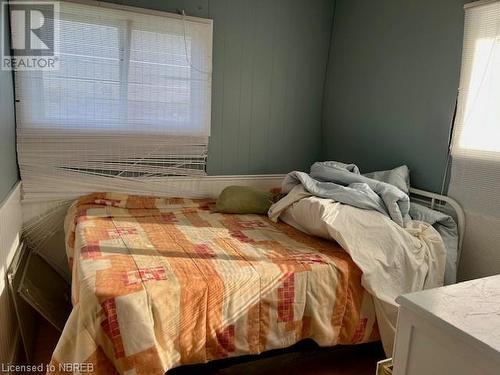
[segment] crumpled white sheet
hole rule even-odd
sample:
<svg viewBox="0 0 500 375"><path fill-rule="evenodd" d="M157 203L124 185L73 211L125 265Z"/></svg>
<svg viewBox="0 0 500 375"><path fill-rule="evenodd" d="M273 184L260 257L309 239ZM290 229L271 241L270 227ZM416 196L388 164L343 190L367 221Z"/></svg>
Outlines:
<svg viewBox="0 0 500 375"><path fill-rule="evenodd" d="M268 214L271 220L275 221L279 218L286 223L306 233L337 241L362 271L362 285L374 298L378 324L383 345L387 356L392 356L397 319L398 307L395 299L402 294L437 287L443 285L446 259L446 250L440 235L430 224L419 221L411 221L404 229L388 217L376 211L357 208L327 199L319 198L311 195L301 185L297 185L283 198L271 207Z"/></svg>

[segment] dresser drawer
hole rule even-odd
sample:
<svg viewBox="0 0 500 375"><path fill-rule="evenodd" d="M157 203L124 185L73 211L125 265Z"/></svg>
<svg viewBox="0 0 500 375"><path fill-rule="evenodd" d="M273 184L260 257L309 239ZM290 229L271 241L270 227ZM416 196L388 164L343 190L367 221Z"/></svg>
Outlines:
<svg viewBox="0 0 500 375"><path fill-rule="evenodd" d="M457 335L434 324L425 317L401 306L399 312L394 356L393 360L394 366L393 375L442 375L446 374L461 375L500 375L500 364L497 360Z"/></svg>

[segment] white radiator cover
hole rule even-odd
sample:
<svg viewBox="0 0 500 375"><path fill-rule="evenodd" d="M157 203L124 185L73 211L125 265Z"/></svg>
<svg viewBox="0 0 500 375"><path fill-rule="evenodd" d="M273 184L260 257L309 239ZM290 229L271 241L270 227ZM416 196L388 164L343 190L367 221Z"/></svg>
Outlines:
<svg viewBox="0 0 500 375"><path fill-rule="evenodd" d="M15 253L19 246L22 226L22 215L20 201L20 182L11 191L6 199L0 203L0 333L0 363L10 363L15 357L19 331L15 313L9 293L9 289L6 283L6 272Z"/></svg>

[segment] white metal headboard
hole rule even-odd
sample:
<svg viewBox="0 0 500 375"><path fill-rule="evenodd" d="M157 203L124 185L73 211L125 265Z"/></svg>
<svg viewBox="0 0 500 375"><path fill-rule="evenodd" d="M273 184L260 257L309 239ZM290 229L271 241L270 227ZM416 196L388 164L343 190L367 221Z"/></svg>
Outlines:
<svg viewBox="0 0 500 375"><path fill-rule="evenodd" d="M410 196L420 203L425 203L429 208L449 214L454 217L457 223L459 239L457 255L457 264L459 263L461 254L463 241L465 230L465 213L463 209L457 201L450 197L435 193L413 188L410 188ZM447 204L451 208L453 212L446 208Z"/></svg>

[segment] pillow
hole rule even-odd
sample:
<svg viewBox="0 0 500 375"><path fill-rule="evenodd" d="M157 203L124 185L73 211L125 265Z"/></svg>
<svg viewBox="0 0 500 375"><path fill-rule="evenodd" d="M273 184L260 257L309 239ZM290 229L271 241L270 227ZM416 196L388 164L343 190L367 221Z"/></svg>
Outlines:
<svg viewBox="0 0 500 375"><path fill-rule="evenodd" d="M272 194L264 191L249 187L241 186L229 186L224 189L217 200L216 205L216 211L224 213L245 214L267 214L268 211L272 203Z"/></svg>
<svg viewBox="0 0 500 375"><path fill-rule="evenodd" d="M390 170L382 171L378 171L364 174L364 176L373 179L390 184L398 188L402 191L407 194L409 193L410 185L410 173L408 168L405 164L401 166Z"/></svg>

